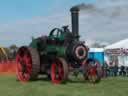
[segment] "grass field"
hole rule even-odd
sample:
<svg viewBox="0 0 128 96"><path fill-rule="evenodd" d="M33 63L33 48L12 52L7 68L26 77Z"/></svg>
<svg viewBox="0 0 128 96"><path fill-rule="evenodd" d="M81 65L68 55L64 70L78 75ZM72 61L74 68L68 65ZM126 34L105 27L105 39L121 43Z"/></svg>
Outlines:
<svg viewBox="0 0 128 96"><path fill-rule="evenodd" d="M0 75L0 96L128 96L128 77L121 77L109 78L103 79L100 83L96 84L91 84L88 82L83 82L83 80L79 78L77 78L74 80L68 82L68 83L60 85L54 85L52 84L48 81L44 81L40 80L33 82L23 83L16 81L16 79L15 75Z"/></svg>

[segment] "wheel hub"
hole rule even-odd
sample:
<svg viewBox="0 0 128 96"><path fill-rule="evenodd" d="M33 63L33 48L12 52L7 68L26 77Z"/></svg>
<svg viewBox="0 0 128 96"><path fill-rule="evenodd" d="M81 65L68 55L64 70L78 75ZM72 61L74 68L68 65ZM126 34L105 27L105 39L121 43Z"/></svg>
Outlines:
<svg viewBox="0 0 128 96"><path fill-rule="evenodd" d="M26 67L26 64L24 60L20 61L20 63L23 69L27 68Z"/></svg>

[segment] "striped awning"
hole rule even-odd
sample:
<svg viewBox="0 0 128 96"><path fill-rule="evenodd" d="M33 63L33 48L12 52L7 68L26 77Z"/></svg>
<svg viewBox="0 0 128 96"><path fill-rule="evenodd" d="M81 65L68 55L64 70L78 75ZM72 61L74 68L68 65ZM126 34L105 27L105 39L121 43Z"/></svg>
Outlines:
<svg viewBox="0 0 128 96"><path fill-rule="evenodd" d="M119 55L124 54L128 54L128 49L118 48L114 49L106 49L105 52L107 54L121 54Z"/></svg>

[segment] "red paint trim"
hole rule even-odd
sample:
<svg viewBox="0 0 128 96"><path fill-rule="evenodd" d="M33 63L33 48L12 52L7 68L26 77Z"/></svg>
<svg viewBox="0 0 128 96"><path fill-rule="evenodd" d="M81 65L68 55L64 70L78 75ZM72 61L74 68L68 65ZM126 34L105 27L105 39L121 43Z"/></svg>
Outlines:
<svg viewBox="0 0 128 96"><path fill-rule="evenodd" d="M64 77L63 65L57 58L51 65L51 71L50 69L51 79L53 84L59 84L63 81Z"/></svg>
<svg viewBox="0 0 128 96"><path fill-rule="evenodd" d="M19 49L16 57L17 66L16 67L16 72L17 78L21 81L25 82L30 80L30 76L32 73L32 62L30 53L28 49L28 48L23 47ZM22 62L20 61L24 61L25 64L25 68L23 68L23 65L22 67L20 63Z"/></svg>

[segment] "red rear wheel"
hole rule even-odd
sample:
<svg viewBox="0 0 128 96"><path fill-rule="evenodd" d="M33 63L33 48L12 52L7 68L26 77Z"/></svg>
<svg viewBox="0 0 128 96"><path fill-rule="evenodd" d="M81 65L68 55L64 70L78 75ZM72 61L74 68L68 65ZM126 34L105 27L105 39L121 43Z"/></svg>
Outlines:
<svg viewBox="0 0 128 96"><path fill-rule="evenodd" d="M68 66L65 60L66 59L60 58L56 58L55 60L51 65L50 73L51 77L52 83L57 84L59 84L63 82L67 79L68 75Z"/></svg>
<svg viewBox="0 0 128 96"><path fill-rule="evenodd" d="M84 74L84 78L89 80L90 82L95 83L99 82L101 80L102 74L102 68L98 60L94 59L87 59L86 62L84 62L83 66L85 70L86 70Z"/></svg>
<svg viewBox="0 0 128 96"><path fill-rule="evenodd" d="M16 68L16 74L19 81L28 81L33 79L38 75L39 69L40 65L39 67L40 62L39 61L39 57L38 53L35 49L26 47L21 47L18 51L16 56L17 68L16 66L17 70Z"/></svg>

